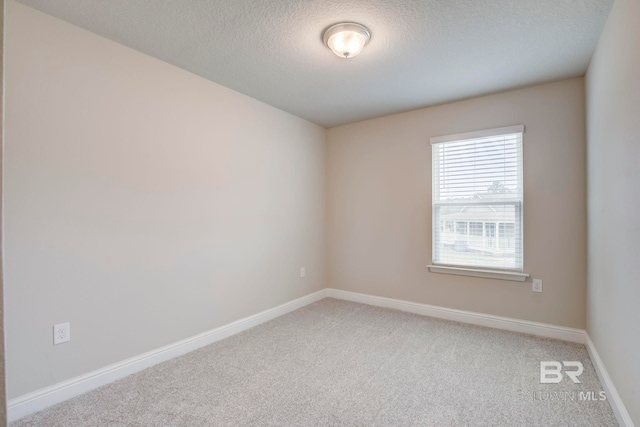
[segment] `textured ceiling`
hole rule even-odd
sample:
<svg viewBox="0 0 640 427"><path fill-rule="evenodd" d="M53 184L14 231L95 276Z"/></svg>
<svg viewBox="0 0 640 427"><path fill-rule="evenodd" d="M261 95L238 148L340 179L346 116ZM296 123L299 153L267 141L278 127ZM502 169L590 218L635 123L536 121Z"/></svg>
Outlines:
<svg viewBox="0 0 640 427"><path fill-rule="evenodd" d="M170 63L313 122L328 127L480 95L584 74L614 0L269 0L21 0L21 2L132 48ZM322 31L338 21L356 21L371 29L372 39L360 56L347 60L339 58L322 44Z"/></svg>

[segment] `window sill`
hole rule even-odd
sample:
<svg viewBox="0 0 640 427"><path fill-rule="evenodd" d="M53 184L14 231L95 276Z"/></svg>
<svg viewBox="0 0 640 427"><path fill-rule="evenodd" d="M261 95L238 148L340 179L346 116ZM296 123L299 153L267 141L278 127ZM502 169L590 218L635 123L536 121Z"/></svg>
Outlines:
<svg viewBox="0 0 640 427"><path fill-rule="evenodd" d="M428 265L429 271L435 273L458 275L505 280L524 282L529 276L529 274L508 271L492 270L474 269L470 268L446 266Z"/></svg>

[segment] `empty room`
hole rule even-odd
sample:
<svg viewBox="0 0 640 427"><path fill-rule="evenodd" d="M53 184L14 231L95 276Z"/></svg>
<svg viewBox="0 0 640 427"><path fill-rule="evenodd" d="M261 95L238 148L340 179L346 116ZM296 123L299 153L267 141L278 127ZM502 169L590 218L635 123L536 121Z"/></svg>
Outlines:
<svg viewBox="0 0 640 427"><path fill-rule="evenodd" d="M640 260L640 0L375 0L371 1L297 0L2 0L2 208L0 426L640 426L640 283L634 271Z"/></svg>

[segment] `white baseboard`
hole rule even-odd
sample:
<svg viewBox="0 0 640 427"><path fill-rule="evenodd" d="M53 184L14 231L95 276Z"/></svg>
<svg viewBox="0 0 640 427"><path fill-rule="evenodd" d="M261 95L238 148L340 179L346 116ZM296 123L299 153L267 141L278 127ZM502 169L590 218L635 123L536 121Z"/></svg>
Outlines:
<svg viewBox="0 0 640 427"><path fill-rule="evenodd" d="M125 360L13 399L8 402L7 414L9 423L25 416L112 382L160 363L185 354L246 330L327 297L327 289L319 291L245 318L233 322L203 333Z"/></svg>
<svg viewBox="0 0 640 427"><path fill-rule="evenodd" d="M596 371L601 384L606 392L607 399L615 415L618 422L621 427L634 427L634 424L611 379L608 374L603 362L599 356L594 344L589 335L585 333L586 342L586 346Z"/></svg>
<svg viewBox="0 0 640 427"><path fill-rule="evenodd" d="M376 306L390 308L421 315L499 329L530 334L543 337L551 338L583 344L585 343L585 330L557 326L549 324L527 321L467 311L453 309L370 295L334 289L327 289L329 297Z"/></svg>
<svg viewBox="0 0 640 427"><path fill-rule="evenodd" d="M10 400L7 413L9 422L13 421L155 365L190 352L246 330L327 297L394 309L432 317L557 339L584 344L587 348L601 382L620 425L624 427L635 427L612 382L591 340L584 330L563 327L547 324L441 307L327 288L281 305L203 333L85 374Z"/></svg>

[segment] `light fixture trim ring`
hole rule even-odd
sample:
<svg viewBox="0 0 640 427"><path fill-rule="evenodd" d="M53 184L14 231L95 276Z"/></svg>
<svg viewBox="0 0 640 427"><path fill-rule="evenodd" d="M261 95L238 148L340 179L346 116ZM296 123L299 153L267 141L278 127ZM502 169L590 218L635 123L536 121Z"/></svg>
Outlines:
<svg viewBox="0 0 640 427"><path fill-rule="evenodd" d="M371 37L371 34L368 28L361 24L353 22L340 22L329 27L324 31L323 35L323 39L324 43L329 49L333 51L333 48L329 45L330 38L334 35L344 31L348 31L357 33L361 35L364 40L362 47L360 49L367 45ZM335 54L339 56L336 52L334 51Z"/></svg>

